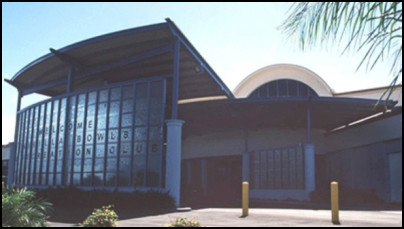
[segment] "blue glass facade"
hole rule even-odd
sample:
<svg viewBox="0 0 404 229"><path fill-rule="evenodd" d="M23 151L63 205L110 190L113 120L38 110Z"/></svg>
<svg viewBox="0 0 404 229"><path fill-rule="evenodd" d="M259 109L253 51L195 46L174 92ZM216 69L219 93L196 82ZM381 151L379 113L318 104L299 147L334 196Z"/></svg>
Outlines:
<svg viewBox="0 0 404 229"><path fill-rule="evenodd" d="M77 92L48 100L34 105L18 112L18 123L16 153L15 182L16 186L50 186L117 187L163 187L163 129L165 109L166 87L165 79L144 81L130 81L114 85Z"/></svg>

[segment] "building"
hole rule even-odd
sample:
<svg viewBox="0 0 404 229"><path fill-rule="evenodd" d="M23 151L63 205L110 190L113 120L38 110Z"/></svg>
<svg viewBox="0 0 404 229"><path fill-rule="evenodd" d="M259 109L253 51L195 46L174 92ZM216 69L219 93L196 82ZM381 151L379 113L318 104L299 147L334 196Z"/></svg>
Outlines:
<svg viewBox="0 0 404 229"><path fill-rule="evenodd" d="M268 66L258 70L244 79L234 90L235 99L188 103L180 105L181 113L186 121L184 126L182 182L186 193L190 193L191 199L198 193L208 197L205 201L212 200L217 203L226 199L230 201L240 196L240 184L242 180L250 180L250 197L254 199L286 199L309 200L311 192L317 189L328 190L330 181L339 181L342 187L372 192L385 201L401 201L402 110L401 85L395 88L391 98L398 101L390 112L380 113L383 102L375 107L376 102L387 88L380 88L336 94L318 75L303 67L289 64L278 64Z"/></svg>
<svg viewBox="0 0 404 229"><path fill-rule="evenodd" d="M8 171L10 156L10 151L13 144L11 143L10 143L6 145L2 145L2 182L7 182Z"/></svg>
<svg viewBox="0 0 404 229"><path fill-rule="evenodd" d="M385 201L401 201L401 126L401 86L394 88L392 100L376 102L384 88L337 94L317 75L304 67L286 64L272 65L252 73L232 93L173 22L167 19L165 23L146 26L103 35L73 44L59 50L54 50L29 64L7 81L19 90L15 152L11 158L10 185L42 188L75 186L82 188L96 188L122 191L159 189L169 191L178 204L194 199L235 202L239 198L241 180L248 180L251 185L251 199L286 199L309 200L311 192L328 186L327 182L335 179L354 189L373 190ZM21 98L32 93L47 95L49 99L21 109Z"/></svg>

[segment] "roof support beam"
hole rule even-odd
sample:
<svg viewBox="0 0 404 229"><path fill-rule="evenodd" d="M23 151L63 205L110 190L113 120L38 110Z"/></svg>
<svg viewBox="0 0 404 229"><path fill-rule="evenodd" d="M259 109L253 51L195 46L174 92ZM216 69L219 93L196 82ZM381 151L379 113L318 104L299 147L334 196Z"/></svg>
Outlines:
<svg viewBox="0 0 404 229"><path fill-rule="evenodd" d="M18 83L8 79L5 79L3 80L12 86L19 90L22 86L22 85Z"/></svg>
<svg viewBox="0 0 404 229"><path fill-rule="evenodd" d="M68 93L72 92L73 88L72 87L73 84L74 70L72 66L69 66L68 71L67 80L66 93Z"/></svg>
<svg viewBox="0 0 404 229"><path fill-rule="evenodd" d="M86 70L76 74L74 74L74 80L83 79L87 77L91 79L97 74L115 69L126 65L141 61L160 55L167 53L172 51L172 45L168 45L155 49L151 50L135 55L125 58L119 60L105 65L99 65L95 67L87 69ZM27 88L22 91L22 96L48 89L54 87L67 84L67 90L69 93L69 87L71 92L74 85L73 80L73 71L75 70L69 68L69 72L68 77L70 74L70 79L55 80L50 82L32 87ZM9 80L4 80L7 82L16 87L15 83ZM70 85L68 84L71 80Z"/></svg>
<svg viewBox="0 0 404 229"><path fill-rule="evenodd" d="M73 66L78 69L85 69L85 66L80 62L76 59L72 57L65 53L60 52L52 48L50 48L50 52L52 53L61 60L61 61L66 63L70 65L71 66Z"/></svg>
<svg viewBox="0 0 404 229"><path fill-rule="evenodd" d="M16 109L16 113L18 113L21 109L21 100L23 96L22 95L21 91L18 91L17 105ZM16 127L15 131L17 129ZM16 132L17 134L17 131Z"/></svg>

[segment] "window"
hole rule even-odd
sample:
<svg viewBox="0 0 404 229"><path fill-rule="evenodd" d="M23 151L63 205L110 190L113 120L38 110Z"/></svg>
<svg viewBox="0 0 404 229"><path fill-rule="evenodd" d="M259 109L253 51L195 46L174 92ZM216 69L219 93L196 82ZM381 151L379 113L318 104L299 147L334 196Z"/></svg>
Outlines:
<svg viewBox="0 0 404 229"><path fill-rule="evenodd" d="M252 98L263 98L284 97L300 97L313 96L317 97L318 95L314 90L307 85L299 81L286 79L272 81L261 86L252 92L249 97Z"/></svg>
<svg viewBox="0 0 404 229"><path fill-rule="evenodd" d="M24 109L18 113L19 124L17 133L16 164L15 168L17 185L49 186L72 185L76 186L139 187L162 187L163 134L166 80L153 80L151 81L131 81L78 93L71 94L65 97L51 99Z"/></svg>
<svg viewBox="0 0 404 229"><path fill-rule="evenodd" d="M304 189L304 151L302 145L293 146L252 152L250 154L250 175L251 187L254 189Z"/></svg>

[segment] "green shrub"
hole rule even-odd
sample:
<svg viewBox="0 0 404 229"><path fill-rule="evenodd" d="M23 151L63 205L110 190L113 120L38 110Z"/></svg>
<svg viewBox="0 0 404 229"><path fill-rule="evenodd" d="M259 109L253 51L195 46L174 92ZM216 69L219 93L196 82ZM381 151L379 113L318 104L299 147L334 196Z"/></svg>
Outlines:
<svg viewBox="0 0 404 229"><path fill-rule="evenodd" d="M23 189L5 189L2 193L2 227L43 227L47 226L47 213L52 209L52 204L47 202L42 199L37 199L34 191Z"/></svg>
<svg viewBox="0 0 404 229"><path fill-rule="evenodd" d="M118 218L118 216L111 205L107 206L104 206L103 205L101 209L94 209L93 213L89 216L86 219L81 225L81 226L86 227L116 227L118 226L117 222Z"/></svg>
<svg viewBox="0 0 404 229"><path fill-rule="evenodd" d="M186 218L178 218L173 222L169 222L171 223L165 226L168 227L201 227L201 225L198 221L194 220L189 220Z"/></svg>

